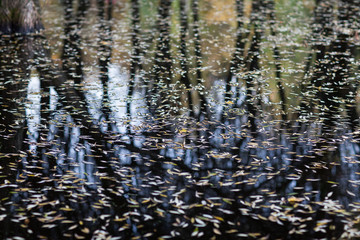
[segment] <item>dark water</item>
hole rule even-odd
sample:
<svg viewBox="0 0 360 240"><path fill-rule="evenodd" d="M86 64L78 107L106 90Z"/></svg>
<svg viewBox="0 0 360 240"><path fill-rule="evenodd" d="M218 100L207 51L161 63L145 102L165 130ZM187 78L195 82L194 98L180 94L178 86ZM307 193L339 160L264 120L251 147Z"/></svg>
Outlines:
<svg viewBox="0 0 360 240"><path fill-rule="evenodd" d="M360 1L325 1L191 0L68 1L27 1L15 7L4 0L1 12L0 69L0 237L5 239L310 239L359 238L360 185L359 74L360 38L359 34ZM16 10L21 14L5 15ZM14 23L5 22L7 15Z"/></svg>

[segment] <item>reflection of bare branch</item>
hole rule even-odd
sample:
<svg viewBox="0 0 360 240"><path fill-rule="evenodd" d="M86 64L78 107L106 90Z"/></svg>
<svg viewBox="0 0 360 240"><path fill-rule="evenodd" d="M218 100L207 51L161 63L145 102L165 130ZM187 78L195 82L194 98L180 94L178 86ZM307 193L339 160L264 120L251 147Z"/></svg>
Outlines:
<svg viewBox="0 0 360 240"><path fill-rule="evenodd" d="M1 105L0 110L0 172L7 177L5 178L0 178L2 184L4 180L14 183L17 169L17 164L16 162L19 158L19 151L21 151L23 147L23 141L26 135L26 130L25 109L23 105L26 99L26 91L28 84L28 78L30 74L28 65L21 63L30 61L32 56L28 52L28 45L31 40L18 39L5 37L1 36L0 47L1 51L0 58L0 79L1 83L0 88L0 101ZM0 195L1 198L7 196L5 192Z"/></svg>
<svg viewBox="0 0 360 240"><path fill-rule="evenodd" d="M186 0L181 0L180 3L180 49L181 55L180 59L181 73L181 82L186 85L185 86L185 90L187 93L187 98L190 111L190 116L193 117L194 115L193 103L191 86L190 82L189 73L189 69L187 63L187 54L186 39L186 35L188 28L188 24L187 13L185 7Z"/></svg>
<svg viewBox="0 0 360 240"><path fill-rule="evenodd" d="M193 28L193 34L195 38L195 63L196 73L197 85L202 85L202 62L201 43L201 39L199 27L199 4L198 0L192 0L192 6ZM207 103L204 94L199 92L200 100L200 110L199 119L201 115L207 116L208 115L208 111L206 103Z"/></svg>
<svg viewBox="0 0 360 240"><path fill-rule="evenodd" d="M248 116L250 127L252 134L257 135L257 128L255 120L257 115L256 106L255 108L256 102L256 95L258 94L255 87L256 78L254 72L259 70L260 66L259 67L260 44L263 29L262 25L261 16L261 5L259 0L253 0L252 3L251 22L254 26L254 32L252 38L251 45L245 60L247 69L248 73L246 77L246 94L247 100Z"/></svg>
<svg viewBox="0 0 360 240"><path fill-rule="evenodd" d="M157 43L153 69L153 86L150 95L154 97L155 95L156 102L152 101L152 105L150 109L154 115L161 112L169 112L170 103L168 98L169 96L168 92L169 86L171 82L171 70L172 66L170 48L170 16L171 4L172 0L160 0L158 8L157 24L157 28L159 35Z"/></svg>
<svg viewBox="0 0 360 240"><path fill-rule="evenodd" d="M100 77L103 87L103 92L102 111L108 119L110 112L109 104L110 102L108 90L109 74L109 66L111 58L112 52L112 38L111 34L112 29L111 26L112 14L112 10L113 6L112 1L97 0L98 11L98 15L100 24L99 31L99 57Z"/></svg>
<svg viewBox="0 0 360 240"><path fill-rule="evenodd" d="M75 84L79 85L83 80L84 75L83 73L83 69L82 52L80 48L81 38L78 33L78 30L81 29L81 22L77 21L74 15L73 1L69 0L64 1L65 13L65 25L64 30L66 38L64 39L64 43L62 55L64 73L66 73L68 79L73 80ZM77 10L80 11L85 9L81 8Z"/></svg>
<svg viewBox="0 0 360 240"><path fill-rule="evenodd" d="M113 137L103 133L101 131L97 125L93 124L93 121L88 113L85 105L83 104L84 100L77 93L77 91L65 83L62 85L58 85L61 81L58 77L55 88L59 95L61 102L64 106L71 106L69 109L73 118L81 124L85 134L89 136L88 141L93 146L95 158L96 164L105 172L110 179L115 175L114 170L108 159L108 156L106 152L107 149L103 149L102 144L105 140L113 140ZM192 175L194 174L194 170L182 161L175 161L171 158L164 156L159 156L156 152L136 147L132 144L116 141L113 143L134 153L137 153L144 156L149 156L153 159L160 162L172 162L181 169L181 171L190 173ZM229 198L229 193L222 188L211 188L216 194L218 196L225 198ZM112 181L110 180L105 180L105 187L112 187ZM238 203L235 203L233 210L237 211ZM253 219L256 223L259 220Z"/></svg>
<svg viewBox="0 0 360 240"><path fill-rule="evenodd" d="M283 87L281 76L281 62L280 64L281 57L279 49L276 43L274 43L273 54L273 55L275 62L275 73L277 86L280 99L281 102L282 112L281 116L284 121L287 119L286 108L286 103L287 103L286 99L284 85ZM275 32L275 11L274 7L275 3L274 0L268 0L267 5L267 7L270 12L269 14L270 30L272 36L275 37L276 33Z"/></svg>
<svg viewBox="0 0 360 240"><path fill-rule="evenodd" d="M54 86L55 89L59 96L59 101L63 106L64 109L69 111L74 121L82 125L81 130L83 134L91 136L92 137L86 140L93 146L93 153L96 164L100 172L105 174L108 177L101 179L102 185L109 196L110 196L114 199L118 199L120 205L124 204L125 200L120 196L111 191L111 188L115 186L114 182L114 178L116 175L113 168L108 160L109 157L105 150L100 146L104 142L104 138L98 126L94 125L87 108L86 101L83 92L73 85L72 81L69 81L65 75L65 73L54 67L52 65L49 52L42 54L41 56L43 60L43 64L37 65L37 69L41 78L49 80L44 83L44 87ZM38 50L44 52L43 49L46 49L46 40L42 40L37 46Z"/></svg>
<svg viewBox="0 0 360 240"><path fill-rule="evenodd" d="M228 73L225 82L226 82L225 97L224 95L225 102L230 101L228 105L233 106L234 104L235 103L231 103L231 98L232 96L231 91L232 85L231 87L231 82L234 76L237 80L236 74L242 69L240 69L242 64L244 64L243 58L245 43L244 39L246 35L241 32L241 29L243 25L241 19L243 15L243 9L244 5L242 0L236 0L237 25L237 34L235 46L235 50L229 65ZM225 109L223 109L222 117L222 121L226 120L225 119Z"/></svg>
<svg viewBox="0 0 360 240"><path fill-rule="evenodd" d="M328 130L336 125L337 120L337 114L339 113L342 101L351 104L346 104L346 109L350 119L351 128L355 130L355 125L357 121L357 114L356 107L352 104L354 97L350 92L357 92L348 82L350 64L349 60L352 55L352 47L350 42L350 34L334 27L337 25L346 27L346 23L351 21L354 16L352 12L355 3L345 1L339 4L339 9L335 9L333 4L330 2L319 0L314 10L314 22L312 26L313 30L312 35L312 48L314 57L310 57L306 64L305 74L309 74L312 71L310 90L314 92L312 100L306 99L301 102L301 110L306 113L313 111L318 107L320 111L319 118L323 119L324 126L322 130ZM306 101L309 101L309 106L306 106ZM311 67L312 62L314 66Z"/></svg>
<svg viewBox="0 0 360 240"><path fill-rule="evenodd" d="M136 73L142 69L142 65L140 59L141 50L140 45L140 4L139 0L131 0L131 4L132 24L131 23L132 31L132 47L133 51L131 55L130 74L129 84L128 97L129 98L126 104L127 108L127 113L130 118L131 118L131 100L133 96L134 92L134 88L136 79ZM128 132L130 132L130 123L128 126Z"/></svg>

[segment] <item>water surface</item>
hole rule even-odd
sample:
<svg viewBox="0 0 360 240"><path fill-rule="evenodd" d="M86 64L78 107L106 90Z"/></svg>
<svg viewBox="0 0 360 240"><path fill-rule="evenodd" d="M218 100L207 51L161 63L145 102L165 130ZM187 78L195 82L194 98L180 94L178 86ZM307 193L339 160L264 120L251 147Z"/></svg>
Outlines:
<svg viewBox="0 0 360 240"><path fill-rule="evenodd" d="M42 0L34 10L41 18L41 23L32 28L16 28L0 36L0 181L0 221L2 238L19 239L319 239L359 238L360 185L359 106L359 1L316 1L200 0L62 1Z"/></svg>

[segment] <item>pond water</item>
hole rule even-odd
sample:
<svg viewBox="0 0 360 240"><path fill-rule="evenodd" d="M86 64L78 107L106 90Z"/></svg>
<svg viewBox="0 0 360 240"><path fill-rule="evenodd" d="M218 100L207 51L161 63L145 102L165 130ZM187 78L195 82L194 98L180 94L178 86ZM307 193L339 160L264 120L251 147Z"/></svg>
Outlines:
<svg viewBox="0 0 360 240"><path fill-rule="evenodd" d="M0 133L0 238L5 239L332 239L360 237L360 139L359 116L360 18L359 1L331 0L222 0L62 0L1 1L0 4Z"/></svg>

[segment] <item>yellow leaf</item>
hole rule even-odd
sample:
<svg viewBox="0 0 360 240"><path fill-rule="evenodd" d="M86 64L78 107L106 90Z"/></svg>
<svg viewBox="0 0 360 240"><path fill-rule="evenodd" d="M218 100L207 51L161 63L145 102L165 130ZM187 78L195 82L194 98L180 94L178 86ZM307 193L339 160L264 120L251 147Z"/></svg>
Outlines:
<svg viewBox="0 0 360 240"><path fill-rule="evenodd" d="M297 198L293 196L288 198L288 201L291 205L295 205L293 204L301 202L303 201L303 198Z"/></svg>

